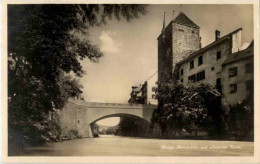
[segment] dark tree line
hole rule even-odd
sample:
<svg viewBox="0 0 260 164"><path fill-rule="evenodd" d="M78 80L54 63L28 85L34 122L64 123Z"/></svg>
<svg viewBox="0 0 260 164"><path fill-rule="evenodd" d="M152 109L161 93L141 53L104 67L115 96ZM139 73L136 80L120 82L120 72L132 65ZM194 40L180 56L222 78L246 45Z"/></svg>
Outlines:
<svg viewBox="0 0 260 164"><path fill-rule="evenodd" d="M8 127L9 141L20 140L25 141L31 144L35 143L44 142L51 134L49 129L48 121L52 119L52 112L63 108L68 98L78 96L81 92L82 87L79 83L77 78L82 76L84 72L79 61L87 58L93 62L98 62L99 58L103 55L98 46L92 44L88 37L88 29L106 24L108 20L115 18L119 20L123 18L129 21L138 18L146 13L146 5L96 5L8 5Z"/></svg>
<svg viewBox="0 0 260 164"><path fill-rule="evenodd" d="M157 123L160 125L163 135L167 135L168 131L173 131L180 132L184 130L191 134L193 132L197 133L200 131L206 131L211 134L215 135L220 133L220 126L221 104L221 97L219 93L215 89L209 85L202 84L197 87L185 87L180 84L174 84L172 83L167 85L161 86L158 93L159 105L157 109L153 112L152 124Z"/></svg>
<svg viewBox="0 0 260 164"><path fill-rule="evenodd" d="M148 128L147 125L140 120L134 119L135 118L122 117L119 123L116 131L116 135L127 136L144 136L147 129Z"/></svg>
<svg viewBox="0 0 260 164"><path fill-rule="evenodd" d="M159 103L157 108L153 113L152 121L153 127L155 124L159 125L163 136L168 137L178 137L183 138L183 135L176 135L180 134L184 131L189 133L192 137L198 137L198 132L206 132L209 139L228 139L249 140L253 140L253 98L253 94L243 101L235 104L224 106L221 100L223 95L220 94L216 88L208 84L202 84L195 86L191 86L185 87L169 78L164 83L160 83L159 86L157 95ZM171 133L173 131L175 135Z"/></svg>

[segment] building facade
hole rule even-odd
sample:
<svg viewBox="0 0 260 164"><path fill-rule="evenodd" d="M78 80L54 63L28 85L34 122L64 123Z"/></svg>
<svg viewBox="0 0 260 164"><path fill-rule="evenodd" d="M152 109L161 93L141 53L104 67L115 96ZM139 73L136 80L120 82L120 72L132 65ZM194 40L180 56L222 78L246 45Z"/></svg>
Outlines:
<svg viewBox="0 0 260 164"><path fill-rule="evenodd" d="M233 42L240 42L236 44L241 45L241 35L242 28L240 28L220 38L220 32L216 30L215 37L215 41L207 46L191 54L186 58L176 64L177 69L176 70L176 74L178 74L178 78L179 82L186 86L189 85L197 85L201 83L207 83L217 87L221 93L221 81L222 65L229 55L239 50L237 46L237 48L232 47L234 46ZM237 40L235 39L240 38Z"/></svg>
<svg viewBox="0 0 260 164"><path fill-rule="evenodd" d="M235 102L241 101L247 97L254 94L254 45L253 40L250 45L244 50L235 53L229 56L223 64L222 67L221 79L223 79L222 87L224 98L224 102L228 104L237 103Z"/></svg>
<svg viewBox="0 0 260 164"><path fill-rule="evenodd" d="M128 102L131 103L143 104L152 105L157 105L158 103L156 95L157 89L157 72L156 72L148 78L144 83L139 85L140 86L132 86L132 91L130 95L131 96Z"/></svg>
<svg viewBox="0 0 260 164"><path fill-rule="evenodd" d="M241 74L241 72L236 77L232 78L227 77L230 67L237 67L238 71L245 70L245 63L249 67L248 61L252 66L253 47L253 43L245 50L241 51L241 42L242 28L237 29L232 32L221 37L220 31L216 30L215 33L215 41L201 49L201 43L199 31L200 28L187 17L184 13L180 12L178 16L165 28L164 27L158 39L158 78L159 84L164 82L164 76L166 75L171 78L172 78L177 82L181 83L185 86L196 85L203 83L207 83L217 88L220 93L223 93L225 101L228 103L233 103L247 97L244 91L238 91L230 96L230 87L235 87L243 84L244 89L238 88L245 91L245 87L250 88L249 85L252 85L253 77L253 72ZM250 57L239 57L233 60L233 56L252 56ZM245 52L250 51L250 54Z"/></svg>
<svg viewBox="0 0 260 164"><path fill-rule="evenodd" d="M144 102L144 104L148 104L157 105L158 103L158 101L156 95L158 87L157 84L157 72L156 72L151 76L150 76L148 80L143 83L145 84L143 84L141 89L142 91L142 95Z"/></svg>

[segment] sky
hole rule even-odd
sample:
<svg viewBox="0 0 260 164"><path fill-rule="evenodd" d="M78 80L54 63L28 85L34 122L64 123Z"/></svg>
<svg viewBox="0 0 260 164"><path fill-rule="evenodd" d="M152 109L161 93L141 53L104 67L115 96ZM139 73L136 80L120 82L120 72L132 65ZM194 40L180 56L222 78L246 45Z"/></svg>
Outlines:
<svg viewBox="0 0 260 164"><path fill-rule="evenodd" d="M86 59L81 62L86 73L80 80L83 86L83 96L86 102L92 102L121 103L127 103L128 99L130 98L131 86L135 85L139 85L145 82L153 73L157 71L157 38L162 30L163 20L163 13L166 12L166 26L174 18L177 16L180 10L180 5L151 5L147 7L148 13L140 18L129 23L124 20L119 21L115 20L108 21L107 25L100 27L95 27L89 30L89 36L85 36L94 44L97 44L104 54L99 63L92 63ZM244 48L253 40L253 6L249 5L189 5L185 4L181 6L181 11L187 15L192 21L200 27L200 35L202 38L202 48L215 40L215 30L221 31L221 37L241 27L243 28L242 35L242 43ZM173 16L173 10L175 11Z"/></svg>
<svg viewBox="0 0 260 164"><path fill-rule="evenodd" d="M86 102L92 102L121 103L127 103L130 97L131 87L134 85L139 85L145 82L153 73L157 71L158 66L157 59L157 38L160 34L163 24L163 13L166 12L166 25L177 16L180 10L184 13L196 24L200 27L200 34L203 47L213 42L215 38L215 30L221 31L221 37L241 27L243 28L242 35L242 44L244 48L253 40L253 5L190 5L186 4L182 5L174 5L149 5L147 9L148 13L140 18L129 23L124 20L119 21L115 20L108 21L107 25L90 29L88 39L94 44L98 45L104 54L99 63L91 63L88 59L81 62L86 73L80 80L83 87L83 96ZM119 118L114 117L101 120L96 124L114 126L119 122Z"/></svg>

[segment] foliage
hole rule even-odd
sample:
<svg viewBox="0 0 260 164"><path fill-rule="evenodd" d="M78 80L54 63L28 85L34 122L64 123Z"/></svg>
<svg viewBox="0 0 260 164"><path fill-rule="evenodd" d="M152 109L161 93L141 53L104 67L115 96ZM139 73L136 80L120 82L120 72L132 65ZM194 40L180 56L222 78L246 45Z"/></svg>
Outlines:
<svg viewBox="0 0 260 164"><path fill-rule="evenodd" d="M110 127L106 130L106 134L115 134L118 127L116 126L112 126L114 127Z"/></svg>
<svg viewBox="0 0 260 164"><path fill-rule="evenodd" d="M69 140L77 138L81 138L82 137L78 134L78 130L74 129L69 129L71 130L65 131L63 133L61 137L60 135L60 140Z"/></svg>
<svg viewBox="0 0 260 164"><path fill-rule="evenodd" d="M49 114L57 109L62 109L68 98L78 96L81 92L81 86L75 76L80 77L84 72L79 61L88 58L93 62L97 62L99 58L103 55L99 48L88 40L88 29L97 26L106 24L108 20L114 17L119 20L123 18L130 21L146 13L145 9L146 5L96 5L8 5L8 118L9 138L15 138L18 140L28 139L29 144L37 143L47 140L41 136L49 130L44 131ZM75 75L71 77L71 72Z"/></svg>
<svg viewBox="0 0 260 164"><path fill-rule="evenodd" d="M157 96L159 101L158 108L154 111L152 119L152 124L159 123L162 133L166 134L167 130L171 130L180 131L185 130L190 133L194 131L196 133L200 130L205 130L212 134L221 132L218 128L220 124L221 108L221 97L219 93L212 86L205 84L201 84L197 86L184 87L182 84L175 83L172 81L165 82L167 83L160 84Z"/></svg>
<svg viewBox="0 0 260 164"><path fill-rule="evenodd" d="M9 137L10 143L21 146L29 146L37 144L41 144L46 142L59 141L61 138L61 130L59 117L57 113L55 112L50 112L47 118L41 122L35 123L34 123L30 126L23 127L23 135L25 136L21 136L22 134L17 132L20 132L18 131L13 131L9 132ZM14 130L12 129L10 128L10 130ZM27 144L30 143L29 145Z"/></svg>
<svg viewBox="0 0 260 164"><path fill-rule="evenodd" d="M234 136L244 140L253 140L254 128L254 114L253 97L251 94L250 97L248 97L244 100L240 102L235 103L227 106L228 110L229 108L227 115L226 113L226 118L225 123L227 124L228 132L231 136Z"/></svg>
<svg viewBox="0 0 260 164"><path fill-rule="evenodd" d="M144 131L145 132L144 126L145 125L140 122L141 121L134 120L136 119L126 117L122 117L119 123L116 134L118 135L127 136L139 136L143 135Z"/></svg>

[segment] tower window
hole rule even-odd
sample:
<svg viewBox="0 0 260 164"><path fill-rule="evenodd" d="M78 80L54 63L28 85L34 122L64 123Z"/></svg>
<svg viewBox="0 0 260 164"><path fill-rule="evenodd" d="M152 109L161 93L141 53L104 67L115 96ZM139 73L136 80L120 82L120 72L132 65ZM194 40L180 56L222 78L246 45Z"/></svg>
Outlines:
<svg viewBox="0 0 260 164"><path fill-rule="evenodd" d="M192 31L193 34L196 32Z"/></svg>
<svg viewBox="0 0 260 164"><path fill-rule="evenodd" d="M203 56L199 56L201 57L198 57L198 65L202 65L203 63Z"/></svg>
<svg viewBox="0 0 260 164"><path fill-rule="evenodd" d="M216 59L218 60L221 59L221 51L218 51L216 55Z"/></svg>
<svg viewBox="0 0 260 164"><path fill-rule="evenodd" d="M183 32L185 31L182 29L178 29L178 31Z"/></svg>
<svg viewBox="0 0 260 164"><path fill-rule="evenodd" d="M190 69L193 69L194 67L194 61L192 61L194 60L190 61Z"/></svg>

